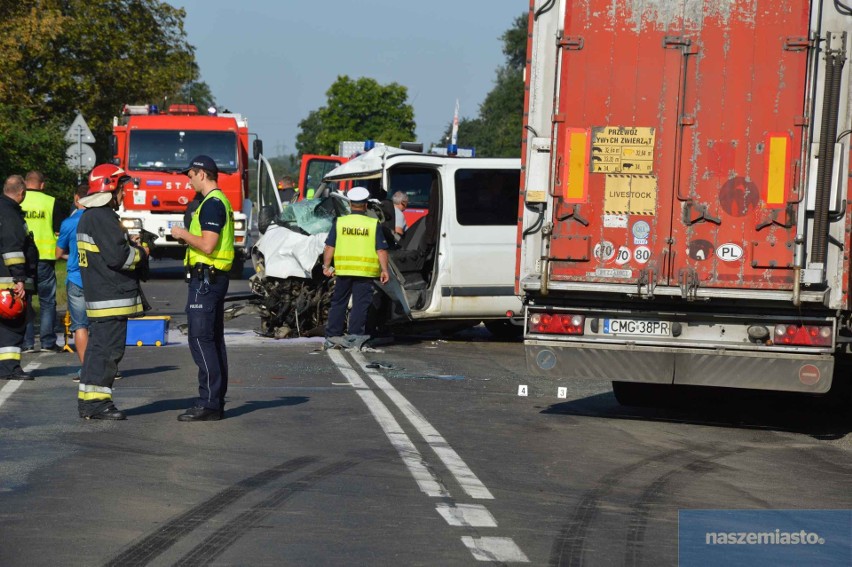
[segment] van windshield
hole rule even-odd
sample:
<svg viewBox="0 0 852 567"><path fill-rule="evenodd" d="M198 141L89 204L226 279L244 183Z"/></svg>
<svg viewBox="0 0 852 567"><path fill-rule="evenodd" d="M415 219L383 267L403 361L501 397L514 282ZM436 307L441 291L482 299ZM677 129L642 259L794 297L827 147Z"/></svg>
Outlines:
<svg viewBox="0 0 852 567"><path fill-rule="evenodd" d="M191 159L198 155L207 155L213 159L220 171L229 174L238 170L237 137L235 132L174 130L135 130L130 132L128 168L135 171L181 171L187 167Z"/></svg>

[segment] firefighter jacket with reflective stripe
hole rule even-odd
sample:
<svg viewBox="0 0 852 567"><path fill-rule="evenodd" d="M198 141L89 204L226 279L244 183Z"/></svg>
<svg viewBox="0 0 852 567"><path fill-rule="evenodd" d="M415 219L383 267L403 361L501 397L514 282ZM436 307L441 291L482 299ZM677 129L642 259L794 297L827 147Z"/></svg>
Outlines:
<svg viewBox="0 0 852 567"><path fill-rule="evenodd" d="M376 277L380 276L381 270L376 249L376 235L378 228L378 219L359 214L350 214L336 219L336 238L334 252L335 274L345 276Z"/></svg>
<svg viewBox="0 0 852 567"><path fill-rule="evenodd" d="M0 194L0 256L2 260L0 264L0 289L11 289L17 281L24 282L26 289L34 290L39 254L25 221L23 212L19 204L4 194Z"/></svg>
<svg viewBox="0 0 852 567"><path fill-rule="evenodd" d="M40 190L27 190L26 196L21 206L25 214L26 222L33 235L41 259L45 261L55 261L55 248L57 240L54 225L54 214L56 199Z"/></svg>
<svg viewBox="0 0 852 567"><path fill-rule="evenodd" d="M125 318L142 314L147 308L141 293L137 271L147 263L147 257L140 246L132 244L121 226L118 214L108 206L84 209L77 230L77 239L80 270L83 282L87 316L94 319Z"/></svg>
<svg viewBox="0 0 852 567"><path fill-rule="evenodd" d="M234 224L233 211L230 203L220 189L214 189L207 194L192 214L192 218L189 228L189 233L201 237L202 229L199 219L199 215L206 202L212 199L219 200L224 204L226 211L226 222L219 234L219 238L215 248L210 255L188 246L186 254L186 263L189 267L199 263L211 265L218 271L227 272L231 269L234 258Z"/></svg>

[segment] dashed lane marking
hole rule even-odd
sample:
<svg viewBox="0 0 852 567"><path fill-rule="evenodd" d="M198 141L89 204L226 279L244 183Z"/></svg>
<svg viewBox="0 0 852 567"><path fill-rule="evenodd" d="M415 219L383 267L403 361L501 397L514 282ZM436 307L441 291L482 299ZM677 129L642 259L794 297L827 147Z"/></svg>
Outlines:
<svg viewBox="0 0 852 567"><path fill-rule="evenodd" d="M467 504L457 504L441 503L436 506L437 512L452 526L481 527L497 527L497 523L494 517L483 505Z"/></svg>
<svg viewBox="0 0 852 567"><path fill-rule="evenodd" d="M503 563L515 562L528 563L529 559L511 538L493 537L475 537L465 536L460 539L471 552L476 560Z"/></svg>
<svg viewBox="0 0 852 567"><path fill-rule="evenodd" d="M367 368L367 362L361 353L352 353L353 358L368 376L394 403L417 430L455 478L466 494L475 499L494 499L490 492L443 437L408 400L381 375Z"/></svg>
<svg viewBox="0 0 852 567"><path fill-rule="evenodd" d="M341 352L334 350L328 350L329 357L346 379L350 382L375 418L411 473L421 490L430 497L449 497L449 493L444 485L426 465L419 451L415 446L388 409L370 389L357 373L346 361Z"/></svg>

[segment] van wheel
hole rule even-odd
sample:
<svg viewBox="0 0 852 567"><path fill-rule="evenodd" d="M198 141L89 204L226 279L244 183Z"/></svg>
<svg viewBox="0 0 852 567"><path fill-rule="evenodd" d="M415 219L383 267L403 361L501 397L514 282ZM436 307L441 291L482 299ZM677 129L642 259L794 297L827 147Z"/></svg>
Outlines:
<svg viewBox="0 0 852 567"><path fill-rule="evenodd" d="M674 387L666 384L657 384L626 382L617 382L612 382L613 393L618 403L625 406L654 407L664 407L672 404L674 393Z"/></svg>

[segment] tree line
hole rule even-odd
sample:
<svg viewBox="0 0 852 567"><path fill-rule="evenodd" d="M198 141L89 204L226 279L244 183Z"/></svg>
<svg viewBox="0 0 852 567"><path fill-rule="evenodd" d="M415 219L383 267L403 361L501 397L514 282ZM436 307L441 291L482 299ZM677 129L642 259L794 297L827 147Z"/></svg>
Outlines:
<svg viewBox="0 0 852 567"><path fill-rule="evenodd" d="M65 200L69 199L77 176L65 166L65 151L68 144L62 137L77 112L82 113L94 134L96 155L106 156L112 120L124 104L171 103L195 102L202 105L215 103L209 87L201 81L193 46L189 44L184 28L185 10L155 0L0 0L0 114L0 171L5 175L36 169L46 173L46 191Z"/></svg>

